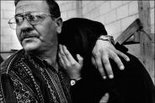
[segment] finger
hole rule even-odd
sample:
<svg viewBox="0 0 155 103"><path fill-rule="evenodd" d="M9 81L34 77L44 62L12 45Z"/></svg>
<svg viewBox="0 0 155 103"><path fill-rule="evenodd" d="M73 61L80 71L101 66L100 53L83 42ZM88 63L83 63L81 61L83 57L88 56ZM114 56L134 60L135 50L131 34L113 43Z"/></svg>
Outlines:
<svg viewBox="0 0 155 103"><path fill-rule="evenodd" d="M118 56L119 55L117 55L114 53L112 53L111 58L113 59L120 69L120 70L124 70L124 66L121 60Z"/></svg>
<svg viewBox="0 0 155 103"><path fill-rule="evenodd" d="M83 59L79 54L75 55L77 56L78 62L82 67L83 64Z"/></svg>
<svg viewBox="0 0 155 103"><path fill-rule="evenodd" d="M93 56L92 59L91 57L92 63L95 67L96 69L97 67L97 65L95 60Z"/></svg>
<svg viewBox="0 0 155 103"><path fill-rule="evenodd" d="M100 73L104 80L105 78L106 80L106 76L102 65L101 59L98 57L96 57L96 61L97 67Z"/></svg>
<svg viewBox="0 0 155 103"><path fill-rule="evenodd" d="M103 64L105 67L105 69L110 79L114 78L113 72L111 66L109 59L109 57L107 56L102 56L102 60Z"/></svg>
<svg viewBox="0 0 155 103"><path fill-rule="evenodd" d="M60 53L58 53L59 57L59 61L61 65L61 66L65 67L65 66L64 62Z"/></svg>
<svg viewBox="0 0 155 103"><path fill-rule="evenodd" d="M99 102L100 103L108 103L109 97L109 93L106 93L101 99Z"/></svg>
<svg viewBox="0 0 155 103"><path fill-rule="evenodd" d="M63 45L59 44L59 51L61 55L65 55L63 51L62 46Z"/></svg>
<svg viewBox="0 0 155 103"><path fill-rule="evenodd" d="M127 55L122 52L118 50L117 49L117 54L122 57L127 61L130 61L130 59Z"/></svg>
<svg viewBox="0 0 155 103"><path fill-rule="evenodd" d="M69 61L70 61L73 65L76 61L68 50L66 46L63 45L62 47L63 51L66 56L68 60Z"/></svg>
<svg viewBox="0 0 155 103"><path fill-rule="evenodd" d="M67 58L64 52L63 47L64 46L60 45L60 52L61 58L64 62L64 65L65 63L68 67L70 64L70 62Z"/></svg>

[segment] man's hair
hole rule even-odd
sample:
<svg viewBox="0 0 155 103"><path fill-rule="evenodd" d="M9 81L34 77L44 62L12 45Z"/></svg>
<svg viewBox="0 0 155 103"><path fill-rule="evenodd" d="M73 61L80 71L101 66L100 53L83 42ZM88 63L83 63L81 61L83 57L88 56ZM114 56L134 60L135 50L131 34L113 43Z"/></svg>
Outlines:
<svg viewBox="0 0 155 103"><path fill-rule="evenodd" d="M55 0L45 0L49 7L49 11L53 18L54 16L56 18L61 16L60 10L59 6ZM19 1L23 1L21 0L15 0L14 2L16 7L16 5L17 5Z"/></svg>

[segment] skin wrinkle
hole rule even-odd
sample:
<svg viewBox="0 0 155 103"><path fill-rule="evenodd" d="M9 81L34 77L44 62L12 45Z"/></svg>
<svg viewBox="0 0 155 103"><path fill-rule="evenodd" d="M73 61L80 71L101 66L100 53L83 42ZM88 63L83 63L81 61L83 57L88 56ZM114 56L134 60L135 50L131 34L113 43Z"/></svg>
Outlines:
<svg viewBox="0 0 155 103"><path fill-rule="evenodd" d="M15 11L15 15L18 8L18 10L21 9L22 10L23 8L23 11L20 12L23 13L30 11L28 12L32 12L35 11L36 13L36 10L32 10L35 9L35 5L30 4L32 5L26 4L24 5L19 6L17 7L16 5ZM46 10L47 13L48 11L49 13L49 7L47 5L45 10ZM40 7L40 10L38 10L40 13L42 9ZM24 8L27 8L29 8L27 9L25 10L27 11L24 11ZM19 1L17 5L21 4L20 3ZM43 1L42 1L40 2L47 3ZM25 2L27 1L23 1L21 2ZM38 1L34 1L32 2L36 2ZM38 3L35 4L40 5ZM30 8L32 9L28 10ZM44 13L45 11L43 11Z"/></svg>
<svg viewBox="0 0 155 103"><path fill-rule="evenodd" d="M28 24L28 23L29 22L24 21L23 23L25 23L26 22L25 26L29 26L31 26L28 28L32 28L32 31L27 32L29 33L22 34L22 30L21 31L19 30L18 29L20 29L20 26L19 28L17 28L17 33L21 35L23 36L21 37L27 37L24 35L28 34L26 35L31 35L31 33L37 36L40 36L36 38L36 39L38 43L38 39L40 43L39 45L37 44L38 45L37 50L35 49L34 49L35 51L33 52L37 52L38 55L39 55L43 58L44 56L44 58L48 58L49 56L48 54L52 51L53 55L54 56L50 56L54 59L51 61L54 62L55 65L55 60L56 56L55 54L57 50L57 45L58 45L57 41L57 37L58 33L62 30L58 30L59 26L56 22L57 22L57 19L53 19L50 17L46 17L44 21L41 24L37 25L33 25L35 26L29 24L29 25ZM29 3L25 1L23 2L19 2L17 5L16 14L19 14L24 12L25 13L32 11L40 11L45 13L49 13L49 8L46 8L49 6L44 6L44 9L40 8L39 7L45 4L42 4L47 2L43 1L37 1L42 3L37 4L37 8L35 7L33 3L36 3L34 2L30 5L32 6L27 6L28 4L26 3ZM33 42L28 44L25 44L21 43L23 46L24 48L24 45L29 46L29 44L30 44L30 47L32 43L35 43L36 45L35 41ZM42 27L45 25L50 25L52 26ZM49 22L48 21L47 23L48 19L52 19ZM19 35L17 35L19 39L20 41L20 39ZM51 50L49 49L53 48L53 50ZM53 63L50 62L50 64L54 64ZM32 40L35 40L35 39L32 38ZM47 60L48 62L51 60ZM39 50L38 53L37 51L38 50ZM44 53L44 54L41 53L45 52ZM45 5L47 5L46 3ZM21 9L23 10L20 10ZM21 27L22 28L22 25Z"/></svg>

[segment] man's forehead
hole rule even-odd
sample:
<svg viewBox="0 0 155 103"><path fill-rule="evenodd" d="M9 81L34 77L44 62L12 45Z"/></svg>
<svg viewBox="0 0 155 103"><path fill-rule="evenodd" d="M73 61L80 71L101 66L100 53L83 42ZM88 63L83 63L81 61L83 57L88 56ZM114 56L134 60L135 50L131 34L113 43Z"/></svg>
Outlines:
<svg viewBox="0 0 155 103"><path fill-rule="evenodd" d="M27 5L29 4L26 5L16 6L16 12L21 13L28 12L26 11L31 11L35 10L34 6L32 5ZM34 8L34 9L33 10L33 8Z"/></svg>
<svg viewBox="0 0 155 103"><path fill-rule="evenodd" d="M39 1L25 0L27 1L23 0L25 1L19 1L17 5L16 4L16 8L15 13L21 13L28 12L39 11L48 12L49 11L48 6L46 2L47 1L42 0L44 1L40 0L42 1L38 0Z"/></svg>

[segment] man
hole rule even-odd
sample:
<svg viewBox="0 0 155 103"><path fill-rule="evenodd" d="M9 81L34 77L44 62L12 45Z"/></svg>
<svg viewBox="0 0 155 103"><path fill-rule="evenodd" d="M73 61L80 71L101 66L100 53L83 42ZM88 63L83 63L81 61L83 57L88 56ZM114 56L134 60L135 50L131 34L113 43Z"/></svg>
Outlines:
<svg viewBox="0 0 155 103"><path fill-rule="evenodd" d="M102 33L107 34L105 28L104 30L104 25L96 21L86 19L78 18L73 18L64 22L62 33L62 38L65 38L60 42L64 45L60 45L60 51L59 55L61 64L66 70L70 76L71 78L73 73L74 74L74 78L73 78L74 80L72 84L71 91L73 103L97 103L99 102L104 103L101 98L106 93L105 97L109 98L108 103L154 103L155 101L155 87L148 73L140 61L135 57L127 52L126 48L122 46L117 44L116 47L117 49L121 50L125 53L130 57L130 62L126 62L122 60L124 64L126 69L124 71L120 71L112 60L110 60L112 65L113 70L115 77L113 80L109 79L103 80L98 72L94 67L91 62L91 52L93 48L92 47L93 43L96 41L94 35L98 35ZM87 37L88 35L93 37L91 38ZM87 42L91 39L91 43ZM107 103L107 100L106 102L104 98L105 103ZM72 28L71 30L69 29ZM67 38L69 39L64 39Z"/></svg>
<svg viewBox="0 0 155 103"><path fill-rule="evenodd" d="M15 17L8 22L12 25L12 24L16 24L16 33L19 40L23 48L23 49L19 51L3 62L1 66L0 79L0 101L6 103L17 103L21 102L42 103L70 103L71 101L69 90L70 84L69 86L70 79L62 67L59 65L57 56L58 48L58 36L61 32L62 24L62 20L60 16L60 11L58 6L56 2L52 0L31 1L23 0L19 0L15 1L16 8L15 13ZM103 74L103 71L100 73ZM11 20L15 20L14 22Z"/></svg>

